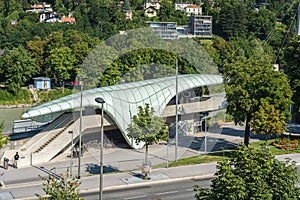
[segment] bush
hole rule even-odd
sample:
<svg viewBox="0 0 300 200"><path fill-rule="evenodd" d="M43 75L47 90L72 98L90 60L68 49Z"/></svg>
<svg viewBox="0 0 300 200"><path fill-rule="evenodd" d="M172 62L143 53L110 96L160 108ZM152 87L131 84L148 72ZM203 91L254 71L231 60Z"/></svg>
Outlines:
<svg viewBox="0 0 300 200"><path fill-rule="evenodd" d="M40 103L43 103L48 102L55 99L69 95L73 93L73 90L65 88L64 91L64 93L62 93L62 90L58 88L59 89L53 89L46 91L38 91L38 96L40 100Z"/></svg>
<svg viewBox="0 0 300 200"><path fill-rule="evenodd" d="M205 188L195 185L194 190L196 192L195 199L212 200L230 200L234 199L243 200L262 200L260 199L269 200L274 200L283 199L296 200L300 199L300 189L295 185L297 182L297 169L294 162L291 163L289 160L282 162L278 160L267 151L263 149L256 150L248 148L244 145L239 145L233 157L224 161L218 162L217 169L214 180L212 180L211 189Z"/></svg>
<svg viewBox="0 0 300 200"><path fill-rule="evenodd" d="M1 91L0 89L0 104L3 105L7 105L24 104L31 104L31 101L32 95L29 91L28 89L21 89L14 95L7 91L2 89Z"/></svg>

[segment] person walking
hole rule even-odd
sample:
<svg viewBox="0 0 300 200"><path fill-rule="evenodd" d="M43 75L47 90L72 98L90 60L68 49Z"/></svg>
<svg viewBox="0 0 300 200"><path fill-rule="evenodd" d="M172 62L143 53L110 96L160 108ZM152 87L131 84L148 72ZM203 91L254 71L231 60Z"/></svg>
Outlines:
<svg viewBox="0 0 300 200"><path fill-rule="evenodd" d="M17 165L18 159L19 161L19 155L17 151L16 154L14 156L14 167L17 168L18 168Z"/></svg>

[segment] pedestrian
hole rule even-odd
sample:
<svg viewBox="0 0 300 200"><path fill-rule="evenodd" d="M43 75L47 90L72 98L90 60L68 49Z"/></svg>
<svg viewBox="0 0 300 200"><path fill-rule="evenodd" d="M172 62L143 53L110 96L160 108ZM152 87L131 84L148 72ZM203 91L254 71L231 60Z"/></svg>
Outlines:
<svg viewBox="0 0 300 200"><path fill-rule="evenodd" d="M17 151L16 154L14 156L14 167L17 168L17 163L19 159L19 155Z"/></svg>

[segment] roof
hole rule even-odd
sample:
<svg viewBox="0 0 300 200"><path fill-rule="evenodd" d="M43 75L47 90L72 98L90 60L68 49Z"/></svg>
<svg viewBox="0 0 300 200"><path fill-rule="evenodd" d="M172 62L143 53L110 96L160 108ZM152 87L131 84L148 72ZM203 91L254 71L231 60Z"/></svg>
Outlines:
<svg viewBox="0 0 300 200"><path fill-rule="evenodd" d="M187 5L186 8L196 8L200 9L201 7L197 5L193 4L191 5Z"/></svg>
<svg viewBox="0 0 300 200"><path fill-rule="evenodd" d="M150 6L144 9L145 11L150 9L158 11L160 9L158 9L153 6Z"/></svg>
<svg viewBox="0 0 300 200"><path fill-rule="evenodd" d="M91 89L89 90L83 91L82 100L82 107L98 107L102 106L95 102L96 97L104 98L105 102L103 109L115 122L122 133L126 141L134 148L139 148L143 146L143 144L138 145L130 140L125 132L130 122L131 116L136 115L138 111L138 106L143 106L148 102L155 110L155 114L160 116L169 102L176 94L176 76L168 77L147 80L143 81L127 83L105 87ZM80 102L81 93L79 92L49 102L30 109L22 115L22 118L29 118L46 115L57 112L61 112L80 108L81 100ZM178 75L178 91L179 93L188 89L202 86L222 84L223 80L221 76L208 74L190 74L186 75Z"/></svg>
<svg viewBox="0 0 300 200"><path fill-rule="evenodd" d="M46 77L37 77L33 78L33 80L52 80L50 78Z"/></svg>
<svg viewBox="0 0 300 200"><path fill-rule="evenodd" d="M75 23L76 21L76 19L75 18L67 17L61 17L61 22Z"/></svg>

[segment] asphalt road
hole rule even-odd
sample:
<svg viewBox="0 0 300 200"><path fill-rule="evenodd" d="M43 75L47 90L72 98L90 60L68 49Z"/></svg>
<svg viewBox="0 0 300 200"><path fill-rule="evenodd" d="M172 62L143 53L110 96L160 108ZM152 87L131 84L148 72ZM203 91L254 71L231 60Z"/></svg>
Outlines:
<svg viewBox="0 0 300 200"><path fill-rule="evenodd" d="M119 189L117 190L104 191L103 196L104 200L150 200L175 200L190 199L194 199L194 195L193 186L196 184L200 185L203 187L209 187L211 178L207 178L203 179L199 179L178 181L174 182L164 183L158 183L151 185L143 186L139 186L132 188ZM94 200L99 198L99 192L94 192L90 193L81 194L80 196L87 200Z"/></svg>
<svg viewBox="0 0 300 200"><path fill-rule="evenodd" d="M106 200L164 200L175 200L190 199L194 199L194 194L193 187L196 183L202 187L209 187L211 179L209 178L203 178L201 179L196 179L177 181L172 181L167 183L163 183L157 182L152 184L140 186L133 187L113 190L105 190L103 194L103 199ZM27 197L34 197L36 193L41 194L42 192L42 183L39 178L35 179L21 180L7 183L6 187L1 189L1 192L11 192L14 194L14 198L17 199ZM94 200L99 198L99 194L97 190L98 186L91 186L92 191L97 191L95 192L81 193L80 196L87 200ZM298 180L300 180L300 166L297 166L298 172Z"/></svg>

